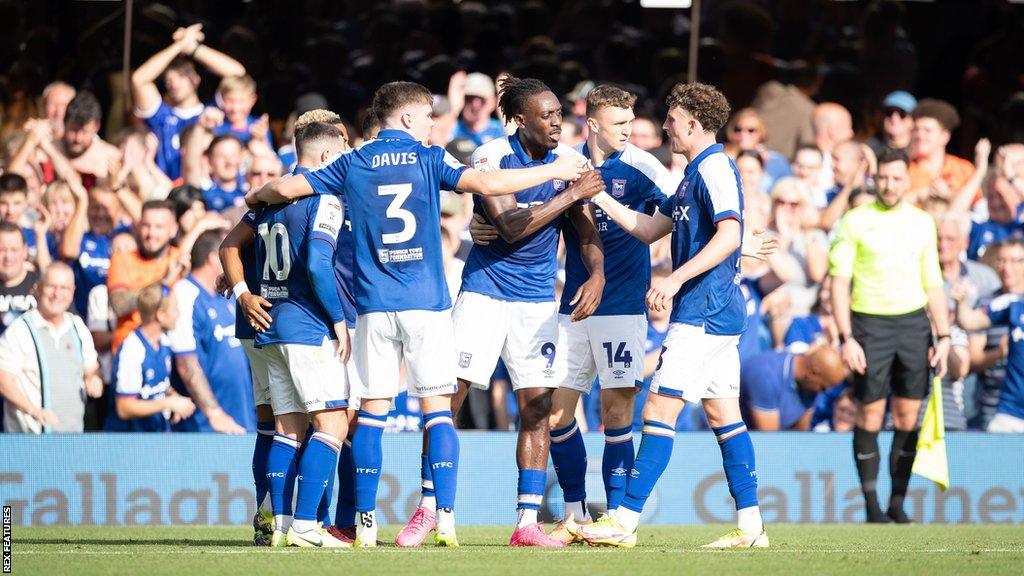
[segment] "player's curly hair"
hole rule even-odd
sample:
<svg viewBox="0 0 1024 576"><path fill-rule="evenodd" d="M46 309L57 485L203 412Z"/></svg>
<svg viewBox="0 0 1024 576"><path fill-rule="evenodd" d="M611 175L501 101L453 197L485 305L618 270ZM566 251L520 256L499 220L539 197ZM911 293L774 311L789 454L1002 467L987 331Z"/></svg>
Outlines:
<svg viewBox="0 0 1024 576"><path fill-rule="evenodd" d="M531 96L552 90L540 80L532 78L519 78L509 75L499 80L498 105L505 119L511 119L515 116L523 114L528 100Z"/></svg>
<svg viewBox="0 0 1024 576"><path fill-rule="evenodd" d="M725 96L714 87L707 84L693 82L695 83L679 83L674 86L665 100L668 108L678 107L690 114L700 123L705 132L712 133L718 132L725 124L729 116L731 108Z"/></svg>
<svg viewBox="0 0 1024 576"><path fill-rule="evenodd" d="M589 116L606 107L632 108L636 102L637 96L617 86L609 84L601 84L592 89L588 94L586 98L586 114Z"/></svg>

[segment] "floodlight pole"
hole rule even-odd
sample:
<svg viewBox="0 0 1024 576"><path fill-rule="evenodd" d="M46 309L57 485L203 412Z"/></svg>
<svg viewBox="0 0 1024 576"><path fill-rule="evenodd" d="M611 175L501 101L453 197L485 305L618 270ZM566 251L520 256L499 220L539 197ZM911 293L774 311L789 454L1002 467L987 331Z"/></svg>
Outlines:
<svg viewBox="0 0 1024 576"><path fill-rule="evenodd" d="M124 30L123 56L122 65L122 76L124 95L125 113L130 115L132 110L131 83L130 79L131 75L130 62L133 13L133 0L126 0Z"/></svg>
<svg viewBox="0 0 1024 576"><path fill-rule="evenodd" d="M692 0L691 13L691 20L687 79L688 83L695 82L697 78L698 56L700 28L701 0Z"/></svg>

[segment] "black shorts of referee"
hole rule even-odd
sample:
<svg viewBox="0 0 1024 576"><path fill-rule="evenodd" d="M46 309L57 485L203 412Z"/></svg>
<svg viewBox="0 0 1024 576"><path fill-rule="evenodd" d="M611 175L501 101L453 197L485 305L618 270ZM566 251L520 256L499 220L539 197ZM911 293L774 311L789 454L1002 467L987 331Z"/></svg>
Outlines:
<svg viewBox="0 0 1024 576"><path fill-rule="evenodd" d="M889 397L890 393L898 397L917 400L925 398L929 388L929 349L932 342L931 325L924 308L901 315L875 315L851 312L853 338L862 346L866 360L865 374L853 373L853 398L864 405Z"/></svg>

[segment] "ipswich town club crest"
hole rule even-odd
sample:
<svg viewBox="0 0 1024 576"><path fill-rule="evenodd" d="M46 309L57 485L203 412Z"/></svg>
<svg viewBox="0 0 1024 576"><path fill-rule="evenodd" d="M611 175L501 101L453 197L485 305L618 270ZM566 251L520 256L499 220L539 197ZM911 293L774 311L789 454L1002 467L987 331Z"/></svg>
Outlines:
<svg viewBox="0 0 1024 576"><path fill-rule="evenodd" d="M472 353L460 352L459 357L459 366L462 368L467 368L470 366L472 355Z"/></svg>
<svg viewBox="0 0 1024 576"><path fill-rule="evenodd" d="M611 193L613 197L617 198L621 198L625 195L626 185L626 179L613 179L612 184Z"/></svg>

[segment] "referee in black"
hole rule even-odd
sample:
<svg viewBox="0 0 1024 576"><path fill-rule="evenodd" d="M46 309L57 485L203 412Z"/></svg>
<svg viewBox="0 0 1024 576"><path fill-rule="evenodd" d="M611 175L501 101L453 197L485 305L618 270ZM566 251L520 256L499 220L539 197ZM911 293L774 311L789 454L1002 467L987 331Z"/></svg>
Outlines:
<svg viewBox="0 0 1024 576"><path fill-rule="evenodd" d="M931 216L901 199L910 187L907 155L901 151L886 151L878 157L876 200L848 212L841 220L829 255L833 311L842 346L842 357L851 370L857 414L854 435L854 456L865 500L868 523L909 523L903 504L916 451L920 405L929 390L930 368L939 376L944 375L950 346L948 309L938 257L936 226ZM895 429L889 463L892 490L887 513L882 513L878 500L876 486L880 460L877 437L883 423L887 399L892 393L892 417Z"/></svg>

